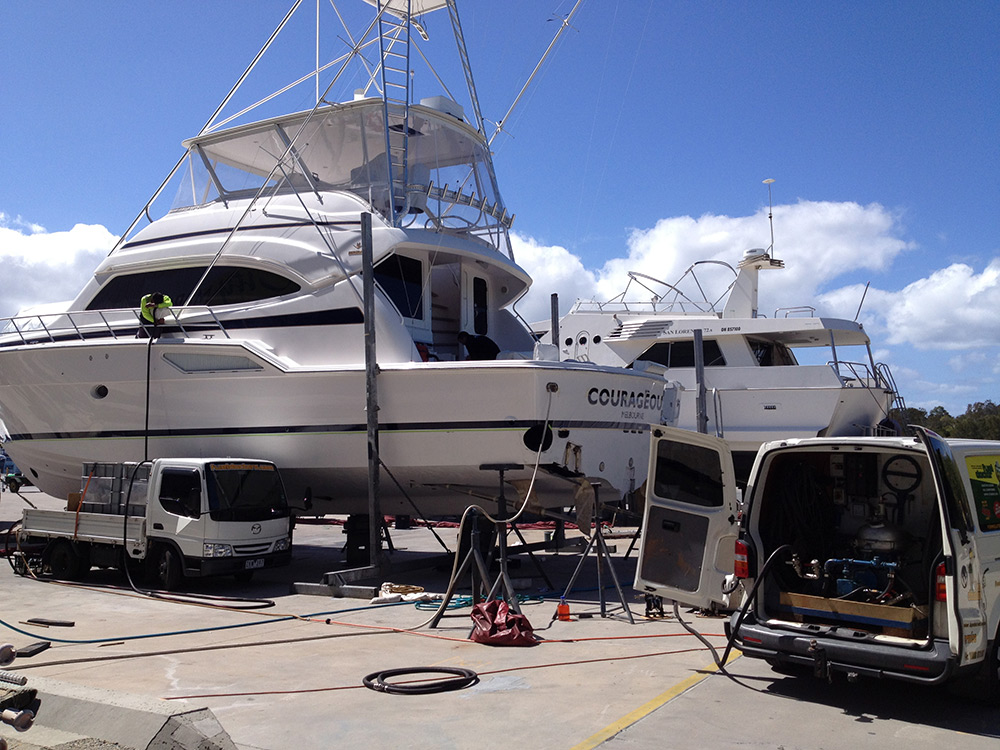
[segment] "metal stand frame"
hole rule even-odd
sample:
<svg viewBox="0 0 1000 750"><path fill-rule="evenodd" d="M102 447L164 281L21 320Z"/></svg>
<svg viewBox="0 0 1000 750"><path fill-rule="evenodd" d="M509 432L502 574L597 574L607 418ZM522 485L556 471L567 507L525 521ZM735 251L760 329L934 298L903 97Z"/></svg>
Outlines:
<svg viewBox="0 0 1000 750"><path fill-rule="evenodd" d="M502 589L511 610L520 614L520 609L508 571L508 561L506 537L507 533L507 514L506 499L504 489L504 472L508 470L516 470L524 468L522 464L482 464L479 469L487 471L497 471L499 475L499 494L497 498L498 510L498 519L495 525L497 534L499 573L491 587L485 601L493 600Z"/></svg>
<svg viewBox="0 0 1000 750"><path fill-rule="evenodd" d="M473 512L470 517L471 526L470 533L470 548L455 575L450 582L442 604L429 623L429 628L436 628L443 617L448 605L453 597L458 581L464 577L466 573L471 571L472 579L473 600L478 601L479 585L476 577L477 571L481 581L488 581L488 571L480 550L478 520L478 513Z"/></svg>
<svg viewBox="0 0 1000 750"><path fill-rule="evenodd" d="M603 567L606 562L619 597L622 608L627 615L630 623L634 624L634 619L611 561L611 555L606 542L598 513L600 506L597 496L599 485L594 484L595 498L595 527L592 535L572 575L563 595L564 599L569 597L575 582L588 556L592 550L596 550L598 570L598 582L600 609L600 614L602 618L609 616L605 599Z"/></svg>
<svg viewBox="0 0 1000 750"><path fill-rule="evenodd" d="M497 555L499 566L499 572L484 601L502 597L506 600L510 609L516 613L521 613L514 587L508 572L507 525L507 508L504 484L504 473L509 470L517 470L525 468L520 464L481 464L480 469L486 471L497 471L499 475L499 494L496 499L498 507L497 520L495 524L497 536ZM444 597L444 603L429 623L429 627L433 628L437 626L453 596L457 582L470 571L472 575L473 602L478 602L478 584L476 578L477 571L483 583L489 580L487 563L483 559L479 543L478 517L474 513L471 518L470 549L463 560ZM517 527L512 527L545 581L552 589L552 584Z"/></svg>

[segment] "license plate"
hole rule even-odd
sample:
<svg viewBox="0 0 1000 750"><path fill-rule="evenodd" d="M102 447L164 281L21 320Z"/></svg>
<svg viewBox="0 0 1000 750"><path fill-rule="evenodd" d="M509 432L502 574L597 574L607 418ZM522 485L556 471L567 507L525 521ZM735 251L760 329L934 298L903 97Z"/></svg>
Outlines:
<svg viewBox="0 0 1000 750"><path fill-rule="evenodd" d="M263 568L265 565L265 559L261 558L256 559L250 559L245 561L244 568L248 570L251 570Z"/></svg>

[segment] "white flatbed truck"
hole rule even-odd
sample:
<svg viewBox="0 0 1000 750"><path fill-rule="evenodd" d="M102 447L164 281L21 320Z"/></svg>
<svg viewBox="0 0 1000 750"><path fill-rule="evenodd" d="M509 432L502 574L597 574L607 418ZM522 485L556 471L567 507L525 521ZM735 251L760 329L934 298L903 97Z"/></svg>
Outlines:
<svg viewBox="0 0 1000 750"><path fill-rule="evenodd" d="M80 497L71 498L66 510L25 509L17 540L22 547L43 546L40 569L60 579L79 580L94 566L120 569L127 563L131 570L143 572L165 591L177 588L184 577L233 575L246 582L257 569L287 565L291 557L291 533L290 514L278 469L272 462L254 459L210 458L170 458L141 463L84 464Z"/></svg>

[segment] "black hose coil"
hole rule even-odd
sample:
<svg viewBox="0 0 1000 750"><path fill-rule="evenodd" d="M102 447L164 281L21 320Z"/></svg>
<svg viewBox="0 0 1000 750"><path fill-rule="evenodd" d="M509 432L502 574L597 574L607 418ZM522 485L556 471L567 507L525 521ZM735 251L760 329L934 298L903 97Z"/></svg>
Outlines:
<svg viewBox="0 0 1000 750"><path fill-rule="evenodd" d="M413 667L384 670L367 675L363 680L365 686L375 691L396 694L426 694L456 690L476 684L479 680L478 674L472 670L461 668L437 667ZM450 678L431 681L421 681L416 684L406 684L388 683L387 679L404 675L422 674L420 673L430 673L454 675Z"/></svg>

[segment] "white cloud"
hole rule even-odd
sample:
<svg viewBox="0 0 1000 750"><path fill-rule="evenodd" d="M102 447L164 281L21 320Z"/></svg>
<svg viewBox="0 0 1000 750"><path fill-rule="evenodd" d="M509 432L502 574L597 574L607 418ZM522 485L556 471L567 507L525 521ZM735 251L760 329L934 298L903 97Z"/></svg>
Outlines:
<svg viewBox="0 0 1000 750"><path fill-rule="evenodd" d="M996 315L997 301L1000 297L1000 258L994 258L979 274L969 265L958 263L933 271L926 277L913 282L899 291L870 290L865 303L866 314L870 316L871 322L884 336L886 344L911 346L921 350L958 350L1000 345L1000 316ZM956 363L973 364L976 358L967 354L964 360L954 359ZM839 290L827 297L843 294L847 290Z"/></svg>
<svg viewBox="0 0 1000 750"><path fill-rule="evenodd" d="M562 247L543 248L531 239L514 235L515 257L534 278L534 286L518 308L530 319L548 316L548 295L555 290L560 296L562 309L567 309L577 298L607 300L623 292L631 270L673 284L693 262L704 260L724 261L735 267L746 249L766 247L771 240L766 208L749 217L706 215L696 218L685 216L662 219L649 229L633 229L623 254L606 260L599 269L587 270L580 259ZM765 315L780 307L814 304L822 289L841 276L859 269L884 270L911 245L900 237L899 217L878 204L801 201L795 204L774 206L777 257L786 261L786 270L767 274L761 280L760 309ZM703 266L697 276L714 302L732 279L733 274L716 266ZM843 317L856 309L861 294L849 298L829 298L839 303L835 311ZM652 292L641 291L648 298Z"/></svg>
<svg viewBox="0 0 1000 750"><path fill-rule="evenodd" d="M0 299L0 316L11 316L24 307L74 298L84 285L97 265L108 253L118 239L103 226L78 224L70 230L50 233L40 226L0 212L0 269L4 282L4 291Z"/></svg>

